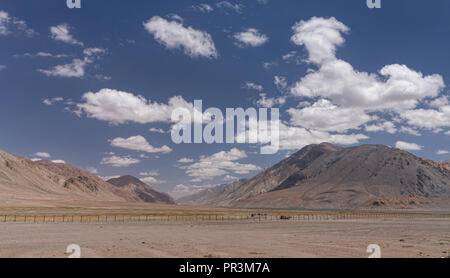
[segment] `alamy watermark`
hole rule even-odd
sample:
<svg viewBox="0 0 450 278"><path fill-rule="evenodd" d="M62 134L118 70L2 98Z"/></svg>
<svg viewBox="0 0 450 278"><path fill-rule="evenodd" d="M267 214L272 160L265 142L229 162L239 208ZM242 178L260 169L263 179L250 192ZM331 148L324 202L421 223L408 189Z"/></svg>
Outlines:
<svg viewBox="0 0 450 278"><path fill-rule="evenodd" d="M66 3L68 8L72 9L75 8L79 8L77 9L81 8L81 0L67 0Z"/></svg>
<svg viewBox="0 0 450 278"><path fill-rule="evenodd" d="M280 143L280 134L279 108L249 108L245 110L242 108L227 108L225 116L219 108L209 108L203 112L203 105L201 100L195 100L193 110L188 108L180 107L173 110L171 118L175 124L172 128L171 135L172 141L176 144L199 144L203 143L212 144L232 144L236 143L241 144L261 144L260 154L274 154L278 152Z"/></svg>
<svg viewBox="0 0 450 278"><path fill-rule="evenodd" d="M381 0L367 0L367 7L371 9L375 8L379 8L377 9L381 8Z"/></svg>

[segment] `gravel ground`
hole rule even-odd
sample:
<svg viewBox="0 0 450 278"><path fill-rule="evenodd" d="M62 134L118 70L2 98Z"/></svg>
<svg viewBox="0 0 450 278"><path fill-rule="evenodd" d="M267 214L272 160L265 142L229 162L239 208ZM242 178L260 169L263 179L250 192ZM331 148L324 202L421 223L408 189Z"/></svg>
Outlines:
<svg viewBox="0 0 450 278"><path fill-rule="evenodd" d="M0 257L51 257L69 257L65 250L69 244L78 244L81 248L81 257L105 257L109 258L124 257L152 258L157 257L193 257L197 258L208 257L293 257L297 258L334 257L347 257L362 258L370 256L366 251L368 244L378 244L381 248L381 257L448 257L450 253L450 218L442 219L389 219L314 221L270 221L258 223L250 222L164 222L138 223L82 224L77 223L41 224L0 223Z"/></svg>

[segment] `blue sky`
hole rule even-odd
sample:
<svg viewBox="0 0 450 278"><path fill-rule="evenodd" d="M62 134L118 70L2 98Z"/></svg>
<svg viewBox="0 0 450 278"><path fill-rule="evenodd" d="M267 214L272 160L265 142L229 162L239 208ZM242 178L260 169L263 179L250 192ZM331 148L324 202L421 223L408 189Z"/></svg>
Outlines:
<svg viewBox="0 0 450 278"><path fill-rule="evenodd" d="M382 9L368 9L364 0L336 1L332 0L312 1L132 1L82 1L82 9L68 9L64 0L33 1L17 0L0 0L0 148L14 154L36 159L62 160L104 177L128 174L138 176L159 190L170 192L177 196L206 187L253 175L307 144L328 141L344 146L358 144L383 144L406 149L419 156L437 160L449 159L450 117L449 91L450 31L450 3L444 0L426 1L382 1ZM189 106L196 99L203 100L204 108L279 107L282 123L280 152L273 155L261 155L256 144L173 144L169 132L172 124L169 119L174 100Z"/></svg>

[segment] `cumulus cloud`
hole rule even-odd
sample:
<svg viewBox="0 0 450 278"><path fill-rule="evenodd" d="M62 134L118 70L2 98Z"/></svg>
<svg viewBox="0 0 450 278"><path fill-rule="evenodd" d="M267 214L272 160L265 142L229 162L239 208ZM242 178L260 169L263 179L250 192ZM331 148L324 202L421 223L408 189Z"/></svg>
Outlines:
<svg viewBox="0 0 450 278"><path fill-rule="evenodd" d="M336 47L344 44L345 40L342 36L342 33L347 33L351 30L333 17L328 19L316 17L314 17L307 21L301 21L292 27L294 34L291 38L291 41L300 46L305 46L309 54L309 61L320 65L328 60L334 60L335 58Z"/></svg>
<svg viewBox="0 0 450 278"><path fill-rule="evenodd" d="M235 44L240 47L256 47L260 46L264 44L269 40L268 36L265 35L260 33L257 29L253 28L250 28L246 29L242 32L235 33L233 37L235 38L236 42Z"/></svg>
<svg viewBox="0 0 450 278"><path fill-rule="evenodd" d="M319 144L325 142L341 145L348 145L360 143L361 141L370 138L362 133L335 133L307 128L299 126L290 125L283 122L279 122L279 150L297 150L305 146L312 144ZM236 136L241 139L243 138L250 137L258 138L258 143L262 144L266 144L270 143L270 137L262 136L258 136L258 134L252 134L252 132L259 132L251 130ZM260 124L263 128L263 133L272 133L271 128L273 125L270 120L266 123L261 121Z"/></svg>
<svg viewBox="0 0 450 278"><path fill-rule="evenodd" d="M445 150L439 150L435 153L438 155L445 155L450 153L449 151Z"/></svg>
<svg viewBox="0 0 450 278"><path fill-rule="evenodd" d="M368 125L365 126L365 130L368 132L382 132L382 131L386 132L390 134L395 134L397 131L395 124L389 121L383 121L385 122Z"/></svg>
<svg viewBox="0 0 450 278"><path fill-rule="evenodd" d="M446 105L438 108L439 109L418 109L405 111L401 113L402 118L403 118L411 125L423 128L430 129L434 129L442 127L450 127L450 105Z"/></svg>
<svg viewBox="0 0 450 278"><path fill-rule="evenodd" d="M182 23L175 21L169 21L158 16L154 16L144 24L145 29L161 44L170 49L183 49L185 54L191 57L195 57L218 58L218 53L211 37L207 32L194 29L191 27L184 27Z"/></svg>
<svg viewBox="0 0 450 278"><path fill-rule="evenodd" d="M209 180L232 173L237 174L248 174L251 172L261 170L259 166L251 164L243 164L236 161L247 158L247 154L244 151L234 148L229 151L222 151L210 156L202 156L198 161L186 166L180 166L180 168L185 170L189 177L193 177L192 182L199 182Z"/></svg>
<svg viewBox="0 0 450 278"><path fill-rule="evenodd" d="M70 33L71 28L68 24L64 23L56 26L51 26L50 28L51 38L57 41L62 41L62 42L74 45L84 46L85 45L81 42L75 39Z"/></svg>
<svg viewBox="0 0 450 278"><path fill-rule="evenodd" d="M315 130L311 129L307 129L303 127L291 126L280 123L280 150L295 150L311 144L319 144L325 142L342 145L347 145L356 144L363 140L370 138L364 134L358 133L350 133L346 134L342 133L332 133L324 131Z"/></svg>
<svg viewBox="0 0 450 278"><path fill-rule="evenodd" d="M120 167L127 167L131 165L137 164L141 162L139 159L131 158L133 157L122 156L110 155L112 156L105 157L102 159L101 164L106 165L110 165L110 166L119 168Z"/></svg>
<svg viewBox="0 0 450 278"><path fill-rule="evenodd" d="M292 108L287 111L291 117L291 124L308 128L320 131L335 132L345 132L352 129L356 129L360 126L368 122L373 118L366 114L362 110L350 108L345 108L339 107L324 99L321 99L311 106L301 109Z"/></svg>
<svg viewBox="0 0 450 278"><path fill-rule="evenodd" d="M430 97L436 97L445 86L442 77L438 75L423 76L423 74L410 69L404 65L389 65L384 67L380 72L380 76L363 72L358 72L347 62L340 60L336 60L320 65L319 70L311 72L301 79L291 90L293 95L312 98L317 97L324 97L333 101L333 103L343 106L350 107L362 108L373 111L391 109L389 110L400 111L416 107L420 100Z"/></svg>
<svg viewBox="0 0 450 278"><path fill-rule="evenodd" d="M90 92L84 94L82 98L84 102L76 105L78 109L85 112L88 117L108 122L112 124L123 124L129 122L134 122L143 124L147 123L164 122L171 122L171 115L173 110L177 108L185 108L193 111L193 105L185 101L181 96L177 96L170 98L167 104L148 101L145 97L126 92L110 89L102 89L96 93Z"/></svg>
<svg viewBox="0 0 450 278"><path fill-rule="evenodd" d="M173 150L169 147L165 145L161 147L157 148L158 147L153 147L143 136L139 135L138 136L134 136L124 139L126 138L116 138L110 141L111 145L111 146L116 147L122 148L130 150L141 151L149 153L168 153L172 151Z"/></svg>
<svg viewBox="0 0 450 278"><path fill-rule="evenodd" d="M438 74L427 75L409 68L405 65L395 64L385 66L377 73L362 72L355 69L351 64L336 57L336 48L346 43L343 34L349 33L350 29L334 18L322 18L314 17L307 21L301 21L293 26L294 34L291 39L295 44L304 46L308 54L307 61L317 68L310 68L305 76L290 89L292 95L315 103L302 109L290 109L291 122L303 127L313 128L320 131L331 131L344 132L351 129L358 129L365 125L366 131L373 132L382 130L393 134L397 130L411 134L420 135L416 128L426 128L438 131L443 127L450 127L450 108L446 98L440 95L445 86L442 76ZM410 126L395 127L388 118L395 116L400 118L399 124L404 120ZM381 124L368 125L375 115L385 117ZM416 109L421 104L428 105L435 109ZM284 59L289 59L296 53L291 53ZM331 127L330 122L334 124L335 128Z"/></svg>
<svg viewBox="0 0 450 278"><path fill-rule="evenodd" d="M423 148L423 146L421 146L415 143L411 143L402 141L397 141L395 147L396 145L396 148L409 151L415 151L422 150Z"/></svg>

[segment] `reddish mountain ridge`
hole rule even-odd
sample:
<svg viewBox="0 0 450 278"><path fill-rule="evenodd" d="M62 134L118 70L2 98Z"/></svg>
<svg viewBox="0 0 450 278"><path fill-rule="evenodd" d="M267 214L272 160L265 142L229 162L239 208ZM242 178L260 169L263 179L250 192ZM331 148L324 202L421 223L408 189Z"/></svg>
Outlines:
<svg viewBox="0 0 450 278"><path fill-rule="evenodd" d="M113 203L117 204L134 202L157 203L173 204L175 202L167 194L154 191L149 185L143 184L139 184L139 189L143 192L139 194L135 191L131 192L126 188L118 187L107 182L95 175L84 171L72 165L59 163L55 163L48 161L38 161L34 162L29 159L12 155L4 151L0 150L0 206L4 207L77 206L81 206L84 204L98 204ZM143 193L148 191L155 196L161 196L161 198L150 198Z"/></svg>

